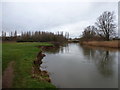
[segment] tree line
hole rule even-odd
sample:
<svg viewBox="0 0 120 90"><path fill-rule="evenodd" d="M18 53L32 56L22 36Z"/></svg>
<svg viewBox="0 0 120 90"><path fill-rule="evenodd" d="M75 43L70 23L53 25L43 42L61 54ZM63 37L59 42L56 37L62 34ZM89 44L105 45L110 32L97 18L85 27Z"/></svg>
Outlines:
<svg viewBox="0 0 120 90"><path fill-rule="evenodd" d="M65 33L61 32L57 32L56 34L51 32L39 31L32 32L30 31L25 32L21 32L21 35L17 35L17 31L13 32L10 33L10 36L8 36L7 37L6 32L2 31L2 40L5 41L10 41L25 42L63 42L67 41L69 37L69 33L67 32Z"/></svg>
<svg viewBox="0 0 120 90"><path fill-rule="evenodd" d="M89 41L94 40L104 40L108 41L114 38L115 36L116 38L116 32L115 32L117 25L116 27L115 21L115 17L114 12L106 11L104 12L98 17L96 23L95 21L95 25L87 26L84 30L82 34L81 40Z"/></svg>

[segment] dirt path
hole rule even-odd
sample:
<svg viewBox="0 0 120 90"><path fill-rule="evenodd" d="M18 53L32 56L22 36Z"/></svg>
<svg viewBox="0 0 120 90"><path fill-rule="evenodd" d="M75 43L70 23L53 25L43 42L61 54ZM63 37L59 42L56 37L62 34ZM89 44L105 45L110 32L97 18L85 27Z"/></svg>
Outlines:
<svg viewBox="0 0 120 90"><path fill-rule="evenodd" d="M8 66L5 70L2 77L2 88L11 88L13 81L14 73L13 75L14 69L15 68L13 68L15 63L16 62L12 61L8 64Z"/></svg>

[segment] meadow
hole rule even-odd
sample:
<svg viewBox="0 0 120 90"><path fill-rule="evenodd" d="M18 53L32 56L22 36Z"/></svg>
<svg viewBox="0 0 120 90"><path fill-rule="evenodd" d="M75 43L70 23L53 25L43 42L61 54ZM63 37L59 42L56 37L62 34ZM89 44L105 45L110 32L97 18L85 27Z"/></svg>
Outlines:
<svg viewBox="0 0 120 90"><path fill-rule="evenodd" d="M9 64L9 63L13 61L14 63L14 68L13 66L14 71L14 75L13 82L11 88L55 88L55 86L50 83L43 81L38 80L31 77L31 73L33 62L33 60L35 60L37 54L40 50L40 48L35 47L39 45L46 46L50 46L53 44L47 43L34 42L30 43L28 42L24 43L8 42L4 43L3 41L2 46L2 75L4 75L4 73Z"/></svg>

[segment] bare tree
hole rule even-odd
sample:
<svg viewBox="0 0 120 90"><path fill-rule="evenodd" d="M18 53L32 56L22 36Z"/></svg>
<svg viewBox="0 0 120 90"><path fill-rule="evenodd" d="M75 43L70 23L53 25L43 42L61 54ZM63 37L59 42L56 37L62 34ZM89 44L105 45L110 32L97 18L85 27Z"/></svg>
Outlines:
<svg viewBox="0 0 120 90"><path fill-rule="evenodd" d="M11 38L13 36L13 32L11 30L11 36L10 34Z"/></svg>
<svg viewBox="0 0 120 90"><path fill-rule="evenodd" d="M83 32L83 37L85 40L89 40L96 36L96 32L97 28L94 26L89 26L85 28Z"/></svg>
<svg viewBox="0 0 120 90"><path fill-rule="evenodd" d="M115 17L114 12L104 11L106 12L101 13L103 14L99 16L96 23L95 23L98 28L97 33L98 35L102 37L106 40L109 41L110 40L110 36L111 37L116 34L115 33L116 24L114 22Z"/></svg>
<svg viewBox="0 0 120 90"><path fill-rule="evenodd" d="M2 31L2 40L5 40L6 36L6 32Z"/></svg>
<svg viewBox="0 0 120 90"><path fill-rule="evenodd" d="M17 39L17 41L21 42L19 41L24 42L30 42L28 41L33 42L33 41L38 42L51 42L49 41L55 42L53 41L60 42L66 42L67 40L67 39L64 34L63 32L59 32L55 34L51 32L37 31L33 32L27 31L29 32L22 32L21 36Z"/></svg>
<svg viewBox="0 0 120 90"><path fill-rule="evenodd" d="M17 31L15 29L14 36L15 37L17 37Z"/></svg>

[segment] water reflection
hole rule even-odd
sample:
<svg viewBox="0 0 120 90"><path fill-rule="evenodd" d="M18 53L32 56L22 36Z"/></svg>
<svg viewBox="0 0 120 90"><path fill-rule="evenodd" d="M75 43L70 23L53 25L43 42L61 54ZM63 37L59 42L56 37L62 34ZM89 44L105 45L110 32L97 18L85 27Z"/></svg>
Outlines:
<svg viewBox="0 0 120 90"><path fill-rule="evenodd" d="M89 47L81 46L77 43L73 43L57 48L56 48L46 51L46 56L43 61L47 63L43 63L42 66L47 66L46 68L48 72L52 73L50 75L53 85L54 83L57 87L64 88L87 88L85 87L92 88L110 88L114 88L118 86L118 73L117 69L118 67L117 63L118 55L117 56L118 51L106 49L99 48L99 49L93 47Z"/></svg>
<svg viewBox="0 0 120 90"><path fill-rule="evenodd" d="M60 52L63 53L65 52L63 51L68 51L70 49L64 47L68 47L68 44L64 44L64 45L57 47L44 48L43 51L44 52L51 54L55 54Z"/></svg>
<svg viewBox="0 0 120 90"><path fill-rule="evenodd" d="M99 50L85 47L81 48L84 50L82 50L84 55L87 59L85 60L89 60L94 61L95 64L97 68L100 73L101 74L106 77L108 77L112 75L113 75L113 70L112 65L114 62L115 55L109 51L107 50Z"/></svg>
<svg viewBox="0 0 120 90"><path fill-rule="evenodd" d="M54 54L59 53L60 49L60 47L51 47L53 48L48 48L43 50L43 52L49 53L50 54Z"/></svg>
<svg viewBox="0 0 120 90"><path fill-rule="evenodd" d="M103 52L97 55L98 59L98 63L96 63L96 65L99 71L103 76L107 77L112 75L113 73L112 64L113 62L112 57L113 59L112 55L109 54L109 51L103 51Z"/></svg>

